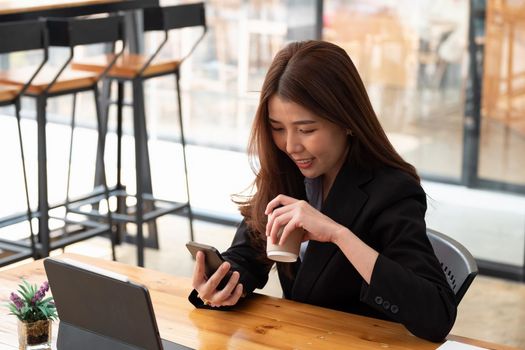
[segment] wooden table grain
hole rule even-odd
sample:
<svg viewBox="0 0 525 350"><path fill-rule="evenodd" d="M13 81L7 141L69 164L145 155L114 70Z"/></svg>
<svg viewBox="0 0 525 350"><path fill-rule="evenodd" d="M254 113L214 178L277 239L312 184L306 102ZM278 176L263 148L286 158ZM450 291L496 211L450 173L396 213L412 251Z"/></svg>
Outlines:
<svg viewBox="0 0 525 350"><path fill-rule="evenodd" d="M166 339L197 349L384 349L436 349L439 345L415 337L399 324L332 310L272 297L254 294L242 302L234 311L224 312L212 310L195 309L188 301L187 297L191 290L191 279L186 277L179 277L156 271L99 259L72 254L62 254L59 259L66 257L127 275L131 280L146 285L150 292L161 336ZM40 260L0 272L0 304L7 302L10 292L15 290L22 277L32 283L41 284L46 278L43 264ZM16 318L8 313L5 307L0 314L0 349L17 349ZM490 349L514 349L507 346L495 344L473 339L450 335L449 339L479 346ZM55 342L58 325L56 321L53 328Z"/></svg>

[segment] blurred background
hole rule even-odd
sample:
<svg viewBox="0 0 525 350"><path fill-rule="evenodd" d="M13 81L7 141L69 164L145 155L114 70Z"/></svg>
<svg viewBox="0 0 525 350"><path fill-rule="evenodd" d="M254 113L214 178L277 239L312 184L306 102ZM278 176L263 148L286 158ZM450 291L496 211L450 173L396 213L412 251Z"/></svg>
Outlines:
<svg viewBox="0 0 525 350"><path fill-rule="evenodd" d="M452 237L465 245L477 260L481 274L499 278L478 277L461 305L462 309L453 333L525 347L521 324L524 319L525 239L525 43L525 0L210 0L205 2L208 33L182 66L181 77L183 115L187 149L191 205L198 218L195 224L195 240L213 245L222 250L228 247L240 217L230 196L249 192L254 176L245 149L265 73L275 53L289 41L323 39L339 45L347 51L360 73L376 112L390 140L403 157L417 168L428 196L427 226ZM153 192L158 197L185 201L184 176L173 77L146 80L145 98ZM0 218L26 211L20 156L16 149L17 131L13 107L2 107L0 111ZM67 96L50 99L48 103L48 191L51 204L65 199L72 98ZM97 138L94 105L90 92L77 95L77 112L71 190L72 196L89 192L93 185ZM146 266L180 275L191 275L193 264L183 245L188 239L187 220L178 216L159 218L160 250L146 249ZM37 209L37 134L34 99L24 98L22 102L22 128L27 159L31 206ZM124 108L123 179L132 193L135 185L133 123L131 108ZM164 57L175 57L187 52L202 30L195 28L175 33L160 54ZM105 158L109 184L116 182L116 108L111 106ZM0 70L23 67L39 61L39 53L0 55ZM66 250L109 258L109 244L106 239L96 238ZM0 228L0 239L17 240L27 236L27 223ZM148 33L136 43L139 51L150 52L163 40L161 35ZM136 247L123 243L117 250L117 261L135 264ZM278 296L282 293L273 274L263 293ZM49 55L52 62L63 62L68 49L52 48ZM101 46L83 48L85 54L103 53L105 47ZM161 5L185 3L190 1L161 0ZM126 89L126 98L131 99L131 88ZM52 220L49 225L56 228L59 224Z"/></svg>
<svg viewBox="0 0 525 350"><path fill-rule="evenodd" d="M183 112L188 149L191 197L192 205L205 221L218 222L238 219L237 211L229 196L248 190L253 177L246 154L246 145L263 77L275 53L289 41L318 38L338 44L346 50L359 70L377 114L391 141L404 158L418 169L429 197L428 226L454 237L466 246L477 259L482 273L514 280L524 280L525 219L525 60L525 0L398 0L211 0L206 2L208 34L182 67ZM184 189L178 182L181 178L179 132L176 121L177 108L173 78L159 78L146 81L146 110L154 191L167 198L185 198ZM50 203L64 199L69 130L71 102L70 96L51 99L48 105L48 158ZM91 187L94 168L96 133L92 95L80 94L77 101L78 142L75 146L74 171L77 179L72 185L72 193L83 193ZM19 169L19 155L3 147L0 162L3 166L0 184L0 217L24 209L23 184ZM31 202L36 206L36 129L33 99L24 99L22 108L24 137L30 169ZM131 109L125 109L124 130L124 180L133 187L134 166ZM161 54L169 57L187 51L200 29L185 29L172 38ZM16 145L16 126L14 118L0 118L1 144ZM111 116L106 161L111 169L115 161L115 118ZM15 55L0 58L0 69L27 65L32 57ZM148 33L138 44L146 52L163 38ZM63 49L52 49L51 58L58 61L65 55ZM1 115L14 115L11 107L0 108ZM160 1L164 5L186 1ZM110 184L114 180L108 169Z"/></svg>

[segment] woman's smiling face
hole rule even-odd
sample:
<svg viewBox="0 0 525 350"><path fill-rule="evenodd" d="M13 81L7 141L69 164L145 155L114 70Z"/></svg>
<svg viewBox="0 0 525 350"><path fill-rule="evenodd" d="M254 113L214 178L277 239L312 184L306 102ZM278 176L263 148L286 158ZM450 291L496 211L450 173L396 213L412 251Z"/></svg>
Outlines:
<svg viewBox="0 0 525 350"><path fill-rule="evenodd" d="M312 178L324 175L323 192L327 193L346 158L348 150L347 130L317 115L300 105L283 99L276 94L270 98L268 103L269 117L273 140L277 147L291 158L305 177Z"/></svg>

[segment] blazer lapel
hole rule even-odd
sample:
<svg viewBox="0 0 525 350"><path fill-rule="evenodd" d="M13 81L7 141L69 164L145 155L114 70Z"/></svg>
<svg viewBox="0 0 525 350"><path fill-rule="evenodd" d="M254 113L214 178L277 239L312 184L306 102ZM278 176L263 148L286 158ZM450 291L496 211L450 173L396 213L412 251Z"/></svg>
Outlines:
<svg viewBox="0 0 525 350"><path fill-rule="evenodd" d="M360 169L350 166L347 161L342 167L322 207L322 212L337 222L347 227L350 227L368 198L366 194L361 190L359 186L369 181L372 177L372 172L367 170ZM304 256L304 260L301 265L297 273L292 291L292 298L297 301L306 302L314 285L330 260L339 249L334 243L324 243L316 241L310 241Z"/></svg>

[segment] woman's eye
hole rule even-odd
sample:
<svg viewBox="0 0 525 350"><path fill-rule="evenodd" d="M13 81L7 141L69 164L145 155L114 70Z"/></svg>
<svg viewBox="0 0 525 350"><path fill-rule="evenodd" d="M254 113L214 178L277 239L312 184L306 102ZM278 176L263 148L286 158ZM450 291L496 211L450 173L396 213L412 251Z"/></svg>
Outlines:
<svg viewBox="0 0 525 350"><path fill-rule="evenodd" d="M272 131L274 131L278 132L284 130L284 128L280 127L272 127L274 126L271 127Z"/></svg>
<svg viewBox="0 0 525 350"><path fill-rule="evenodd" d="M317 129L299 129L299 133L300 132L304 134L309 134L315 131Z"/></svg>

